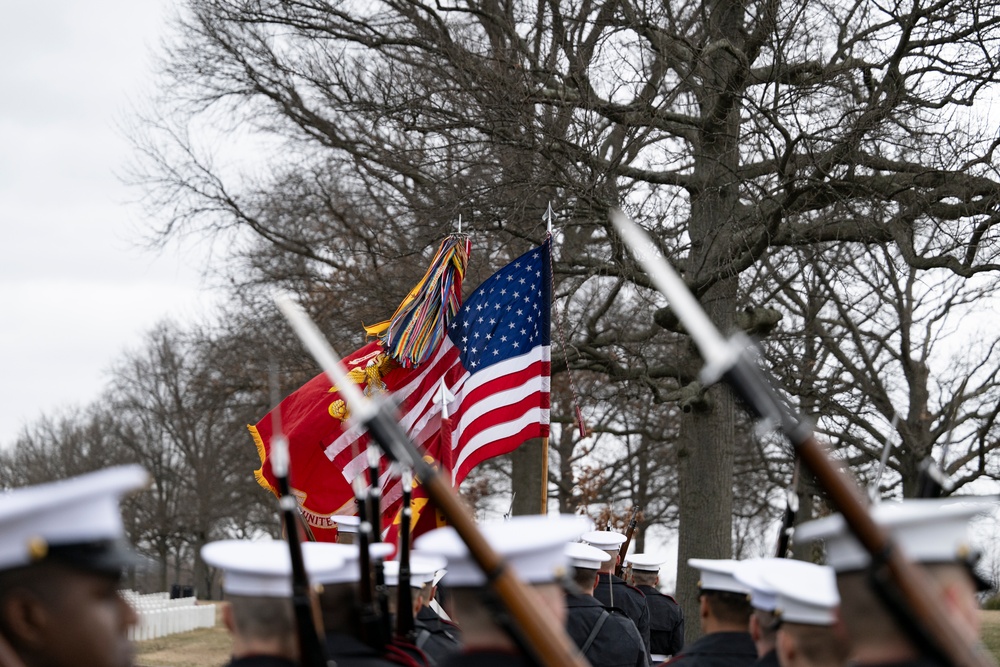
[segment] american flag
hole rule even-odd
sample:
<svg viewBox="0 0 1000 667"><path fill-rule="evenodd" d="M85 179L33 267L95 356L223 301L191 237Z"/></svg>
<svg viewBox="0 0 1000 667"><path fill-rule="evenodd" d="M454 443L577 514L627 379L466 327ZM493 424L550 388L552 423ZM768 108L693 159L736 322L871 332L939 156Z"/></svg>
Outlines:
<svg viewBox="0 0 1000 667"><path fill-rule="evenodd" d="M392 367L373 381L397 403L401 423L417 445L435 450L428 452L449 472L456 487L483 460L509 452L530 438L549 435L551 262L550 238L492 275L470 295L449 326L448 333L432 356L415 368ZM334 418L337 393L321 373L251 428L264 464L268 454L272 412L281 410L285 433L289 440L291 456L290 481L299 493L301 504L314 527L322 524L331 513L354 513L350 482L367 471L368 434L359 426L344 427L348 423ZM389 525L399 509L401 486L384 457L380 464L383 526ZM442 420L442 403L438 397L442 383L453 396L448 407L454 430L451 452L436 451ZM374 342L344 358L349 370L361 371L386 356L380 342ZM256 473L261 484L274 490L267 464Z"/></svg>
<svg viewBox="0 0 1000 667"><path fill-rule="evenodd" d="M530 438L548 436L550 410L550 305L551 301L550 242L548 238L543 245L519 257L484 282L466 301L449 327L449 335L441 354L456 354L458 362L452 372L456 379L450 389L457 399L452 411L456 436L453 448L453 483L459 484L473 467L487 459L511 451Z"/></svg>

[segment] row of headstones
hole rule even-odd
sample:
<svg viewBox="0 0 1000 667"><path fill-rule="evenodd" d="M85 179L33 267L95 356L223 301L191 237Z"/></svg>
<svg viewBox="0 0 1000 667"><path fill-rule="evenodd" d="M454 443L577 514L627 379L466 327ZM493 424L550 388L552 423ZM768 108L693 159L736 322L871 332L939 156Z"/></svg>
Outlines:
<svg viewBox="0 0 1000 667"><path fill-rule="evenodd" d="M140 594L134 591L123 590L122 595L132 606L138 614L139 622L130 629L129 638L134 641L148 640L205 627L215 627L216 609L214 604L197 604L196 598L192 597L171 599L167 593Z"/></svg>

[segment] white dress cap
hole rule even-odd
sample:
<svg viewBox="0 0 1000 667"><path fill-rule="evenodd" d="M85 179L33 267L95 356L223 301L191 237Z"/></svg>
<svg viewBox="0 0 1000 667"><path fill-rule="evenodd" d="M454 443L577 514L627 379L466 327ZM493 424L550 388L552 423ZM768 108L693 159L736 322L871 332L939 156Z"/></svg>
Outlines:
<svg viewBox="0 0 1000 667"><path fill-rule="evenodd" d="M616 531L607 531L589 531L581 536L581 541L604 551L618 551L622 544L628 539L625 535Z"/></svg>
<svg viewBox="0 0 1000 667"><path fill-rule="evenodd" d="M734 573L739 561L728 559L704 559L692 558L687 561L688 565L700 571L700 580L699 585L702 590L712 590L716 591L740 593L749 595L750 591L748 587L738 582L735 578Z"/></svg>
<svg viewBox="0 0 1000 667"><path fill-rule="evenodd" d="M310 543L314 544L320 544L331 553L337 554L343 561L342 565L333 569L327 569L316 575L315 582L321 584L342 584L359 582L361 578L359 544L321 543ZM391 543L377 542L369 545L369 554L371 559L384 559L394 552L395 548Z"/></svg>
<svg viewBox="0 0 1000 667"><path fill-rule="evenodd" d="M202 558L208 564L223 570L223 591L229 595L263 597L290 597L292 593L292 566L288 543L282 540L253 541L245 540L222 540L203 545L201 552ZM311 582L315 583L324 573L338 569L343 565L343 557L326 548L326 543L309 542L301 544L304 566Z"/></svg>
<svg viewBox="0 0 1000 667"><path fill-rule="evenodd" d="M836 611L840 601L835 574L832 568L803 561L788 559L768 559L768 563L760 572L765 582L773 588L777 596L775 612L784 622L824 626L833 625L836 621Z"/></svg>
<svg viewBox="0 0 1000 667"><path fill-rule="evenodd" d="M611 558L610 554L600 549L585 543L579 542L571 542L566 545L565 552L569 559L570 565L580 568L596 570L600 569L601 564L610 560Z"/></svg>
<svg viewBox="0 0 1000 667"><path fill-rule="evenodd" d="M357 533L360 523L360 518L355 515L335 515L330 515L330 519L336 523L337 525L338 532L345 533Z"/></svg>
<svg viewBox="0 0 1000 667"><path fill-rule="evenodd" d="M514 572L526 583L545 583L557 581L564 575L568 560L564 552L565 543L577 539L594 525L588 518L577 515L527 515L513 517L507 521L482 524L480 528L485 539L507 562ZM415 546L423 552L437 554L448 559L448 570L445 581L451 587L479 587L487 583L485 577L453 527L449 526L432 530L416 539Z"/></svg>
<svg viewBox="0 0 1000 667"><path fill-rule="evenodd" d="M751 606L759 610L769 612L775 611L777 601L775 588L764 578L764 571L771 567L789 562L785 559L769 558L757 558L738 562L733 574L736 580L750 590L750 596Z"/></svg>
<svg viewBox="0 0 1000 667"><path fill-rule="evenodd" d="M433 580L435 573L446 565L445 559L441 556L411 552L410 557L410 586L414 588L422 588L424 584L429 583ZM400 563L396 560L383 562L384 577L386 586L399 586L399 571Z"/></svg>
<svg viewBox="0 0 1000 667"><path fill-rule="evenodd" d="M954 498L913 499L896 502L883 502L871 509L874 520L888 531L895 542L912 561L925 563L967 562L972 554L968 522L976 515L989 512L997 507L996 499L974 497ZM854 537L842 515L837 514L801 524L796 528L794 536L798 543L824 539L826 550L826 563L839 573L863 569L869 565L871 557Z"/></svg>
<svg viewBox="0 0 1000 667"><path fill-rule="evenodd" d="M651 553L636 553L626 557L625 561L625 565L631 566L633 570L658 573L661 566L666 560L662 555Z"/></svg>
<svg viewBox="0 0 1000 667"><path fill-rule="evenodd" d="M125 465L105 469L64 480L15 489L0 494L0 570L9 569L48 559L86 568L107 571L118 570L123 566L137 561L138 557L124 542L125 535L119 504L123 495L148 485L149 475L140 465Z"/></svg>

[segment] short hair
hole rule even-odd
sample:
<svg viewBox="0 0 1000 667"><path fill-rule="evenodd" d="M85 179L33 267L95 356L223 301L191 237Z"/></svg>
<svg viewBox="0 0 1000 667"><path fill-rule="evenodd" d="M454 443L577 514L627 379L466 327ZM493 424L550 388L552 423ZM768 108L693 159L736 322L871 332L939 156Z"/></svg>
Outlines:
<svg viewBox="0 0 1000 667"><path fill-rule="evenodd" d="M296 634L296 624L293 606L290 598L232 595L228 595L227 599L230 604L236 633L241 637L264 640L285 639Z"/></svg>
<svg viewBox="0 0 1000 667"><path fill-rule="evenodd" d="M17 591L25 591L39 599L46 605L53 605L62 598L68 578L76 573L82 573L114 579L120 579L121 573L93 571L78 568L60 562L48 560L0 571L0 612L6 599ZM4 615L0 613L0 633L8 637L11 633Z"/></svg>
<svg viewBox="0 0 1000 667"><path fill-rule="evenodd" d="M324 629L328 633L338 633L359 636L361 631L361 609L358 596L356 583L349 582L337 584L324 584L321 593L318 595Z"/></svg>
<svg viewBox="0 0 1000 667"><path fill-rule="evenodd" d="M705 597L711 614L722 623L731 624L740 624L748 626L750 616L753 610L746 594L727 591L707 590L702 590L701 595Z"/></svg>
<svg viewBox="0 0 1000 667"><path fill-rule="evenodd" d="M773 641L776 636L778 628L780 624L779 619L773 611L767 611L754 608L752 614L757 620L757 626L760 631L761 639L765 641Z"/></svg>
<svg viewBox="0 0 1000 667"><path fill-rule="evenodd" d="M658 573L644 570L637 570L633 568L631 571L633 581L635 585L655 586L658 577Z"/></svg>
<svg viewBox="0 0 1000 667"><path fill-rule="evenodd" d="M26 591L47 603L55 598L59 593L63 579L61 569L58 565L51 563L39 563L0 571L0 633L10 638L11 634L3 610L6 599L16 590Z"/></svg>
<svg viewBox="0 0 1000 667"><path fill-rule="evenodd" d="M783 623L780 629L791 636L799 653L806 662L813 665L844 665L850 653L850 644L831 626L822 626L793 623Z"/></svg>
<svg viewBox="0 0 1000 667"><path fill-rule="evenodd" d="M573 566L571 574L571 580L584 592L589 594L594 590L596 577L598 573L598 570L587 568L577 567Z"/></svg>
<svg viewBox="0 0 1000 667"><path fill-rule="evenodd" d="M451 604L454 611L455 620L463 630L467 628L496 626L501 627L491 606L495 599L492 592L481 588L456 587L451 589Z"/></svg>

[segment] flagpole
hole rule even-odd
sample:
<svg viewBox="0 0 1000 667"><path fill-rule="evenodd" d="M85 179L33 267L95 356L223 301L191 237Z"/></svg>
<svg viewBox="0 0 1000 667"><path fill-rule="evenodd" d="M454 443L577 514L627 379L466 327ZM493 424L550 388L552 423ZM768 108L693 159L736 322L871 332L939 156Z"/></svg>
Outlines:
<svg viewBox="0 0 1000 667"><path fill-rule="evenodd" d="M542 440L541 501L540 514L546 515L547 513L548 466L549 458L549 436L544 436ZM551 200L548 204L544 218L546 225L548 235L552 234L553 219L554 215L551 202Z"/></svg>
<svg viewBox="0 0 1000 667"><path fill-rule="evenodd" d="M544 515L547 514L547 498L548 476L549 442L549 437L542 437L542 471L541 475L542 479L541 488L541 503L540 514Z"/></svg>

